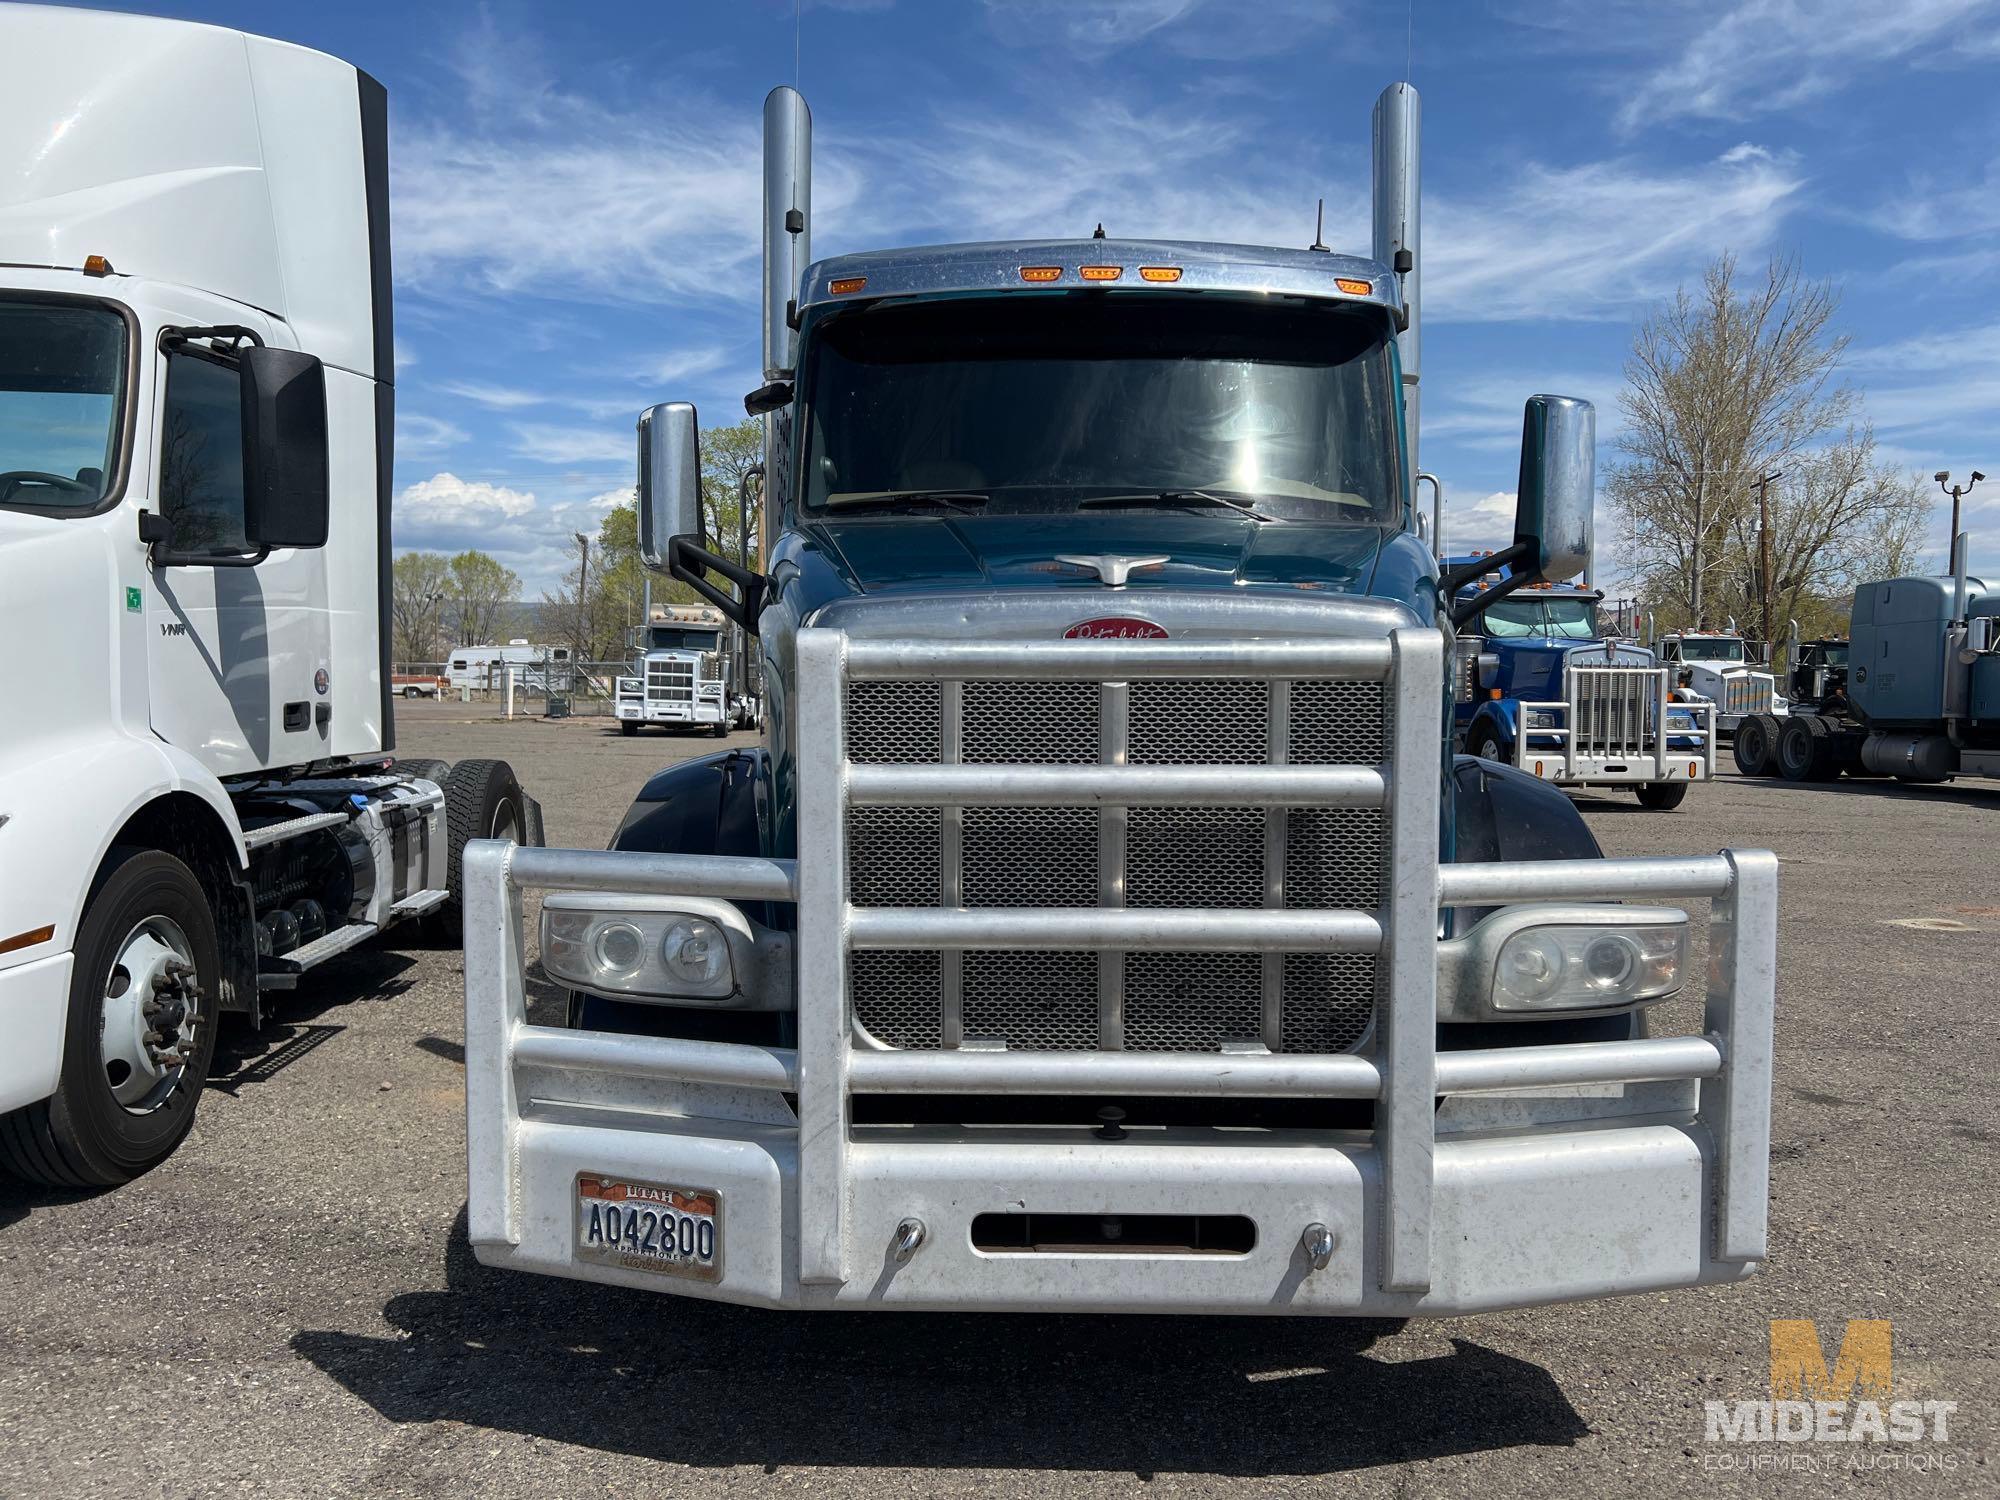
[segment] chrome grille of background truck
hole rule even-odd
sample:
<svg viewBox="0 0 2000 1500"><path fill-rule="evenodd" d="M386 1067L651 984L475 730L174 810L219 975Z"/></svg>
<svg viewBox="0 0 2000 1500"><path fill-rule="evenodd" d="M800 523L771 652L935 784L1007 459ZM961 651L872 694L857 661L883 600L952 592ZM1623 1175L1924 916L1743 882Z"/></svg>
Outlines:
<svg viewBox="0 0 2000 1500"><path fill-rule="evenodd" d="M989 806L856 808L849 824L849 899L863 906L1376 909L1383 903L1386 819L1380 808ZM954 1044L941 1020L954 993L964 1024L958 1043L1024 1050L1218 1051L1235 1044L1284 1052L1350 1052L1369 1035L1376 1002L1378 957L1367 953L972 951L854 953L849 962L856 1017L870 1038L893 1049L934 1049ZM968 679L852 682L847 693L847 751L855 764L1128 765L1380 765L1386 760L1391 707L1382 680L1151 679L1123 682Z"/></svg>

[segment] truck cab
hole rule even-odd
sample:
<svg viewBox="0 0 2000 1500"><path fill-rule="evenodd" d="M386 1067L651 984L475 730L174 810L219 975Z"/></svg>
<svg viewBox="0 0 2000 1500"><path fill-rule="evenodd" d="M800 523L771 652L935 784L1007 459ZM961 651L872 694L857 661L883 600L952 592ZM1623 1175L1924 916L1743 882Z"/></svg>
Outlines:
<svg viewBox="0 0 2000 1500"><path fill-rule="evenodd" d="M1755 715L1783 716L1790 710L1786 698L1776 690L1776 678L1766 662L1734 628L1722 631L1698 630L1674 632L1658 637L1653 644L1660 661L1686 677L1693 691L1716 706L1716 729L1725 737L1732 737L1745 717Z"/></svg>
<svg viewBox="0 0 2000 1500"><path fill-rule="evenodd" d="M1475 610L1478 596L1512 574L1505 564L1488 569L1490 554L1476 553L1452 561L1473 577L1456 592L1459 605L1471 612L1459 626L1456 645L1454 727L1459 748L1564 786L1630 786L1647 809L1668 810L1679 805L1690 786L1713 776L1712 708L1676 698L1674 676L1646 648L1607 641L1599 632L1598 613L1603 594L1588 587L1541 579Z"/></svg>
<svg viewBox="0 0 2000 1500"><path fill-rule="evenodd" d="M753 570L712 550L702 534L697 415L685 402L656 405L639 422L639 534L644 557L754 634L767 690L762 744L681 764L646 786L607 852L472 847L466 967L469 1241L486 1264L765 1306L1422 1315L1738 1279L1764 1254L1773 858L1607 861L1561 790L1511 767L1450 755L1452 628L1534 581L1570 579L1588 564L1595 431L1587 403L1546 395L1526 402L1512 575L1459 599L1478 574L1440 564L1414 518L1418 257L1414 90L1396 84L1377 103L1374 254L1113 238L951 245L811 260L810 119L793 89L766 100L764 381L746 400L765 419L768 562ZM1720 922L1707 1037L1647 1037L1642 1012L1690 979L1685 911L1620 902L1665 894L1713 902ZM527 1021L528 891L542 891L539 963L574 999L566 1028Z"/></svg>
<svg viewBox="0 0 2000 1500"><path fill-rule="evenodd" d="M744 710L740 699L733 692L723 640L727 622L720 611L710 606L650 606L642 644L632 663L633 671L617 680L614 710L624 736L634 736L648 723L673 728L702 729L719 738L725 736Z"/></svg>
<svg viewBox="0 0 2000 1500"><path fill-rule="evenodd" d="M113 1186L161 1161L187 1135L224 1014L259 1021L267 993L293 988L307 969L393 925L423 916L455 923L458 862L467 833L528 838L532 809L503 762L392 764L394 678L388 663L393 382L384 90L340 59L240 32L132 15L0 5L10 84L0 108L0 606L13 647L0 661L0 692L18 713L0 745L0 1165L35 1180L73 1187Z"/></svg>

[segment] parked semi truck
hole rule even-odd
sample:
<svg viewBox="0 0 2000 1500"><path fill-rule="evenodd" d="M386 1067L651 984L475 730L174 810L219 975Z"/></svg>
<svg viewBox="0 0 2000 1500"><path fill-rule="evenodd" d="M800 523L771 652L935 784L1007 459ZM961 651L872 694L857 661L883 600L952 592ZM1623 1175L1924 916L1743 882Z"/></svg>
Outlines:
<svg viewBox="0 0 2000 1500"><path fill-rule="evenodd" d="M716 737L725 736L744 714L744 704L732 688L728 655L721 640L728 623L720 610L710 606L663 605L649 607L644 644L633 662L634 672L616 682L615 710L623 735L634 736L647 724L705 730Z"/></svg>
<svg viewBox="0 0 2000 1500"><path fill-rule="evenodd" d="M0 609L10 644L0 663L9 727L0 741L0 1165L50 1184L111 1185L157 1164L188 1132L224 1014L260 1019L265 995L380 930L427 914L453 927L466 837L533 838L539 815L503 761L394 763L388 640L393 383L384 90L338 59L239 32L133 16L7 5L0 12L9 83L0 108Z"/></svg>
<svg viewBox="0 0 2000 1500"><path fill-rule="evenodd" d="M2000 590L1967 572L1968 534L1956 538L1952 573L1945 577L1901 577L1861 585L1852 599L1849 640L1815 642L1812 656L1801 650L1802 669L1811 672L1820 692L1812 709L1746 723L1734 748L1739 769L1746 775L1779 775L1794 781L1835 781L1842 773L1893 776L1904 782L1943 782L1959 777L2000 778Z"/></svg>
<svg viewBox="0 0 2000 1500"><path fill-rule="evenodd" d="M1708 703L1675 700L1675 675L1645 648L1608 642L1600 634L1597 617L1602 594L1594 589L1543 580L1501 597L1463 620L1457 635L1455 728L1460 749L1522 769L1558 785L1630 787L1648 809L1669 810L1681 805L1691 784L1713 778L1714 708ZM1486 553L1446 562L1473 577L1458 589L1455 603L1465 608L1511 573L1509 568L1488 569Z"/></svg>
<svg viewBox="0 0 2000 1500"><path fill-rule="evenodd" d="M1789 711L1786 698L1777 691L1775 675L1764 662L1754 657L1749 643L1734 628L1722 631L1697 630L1675 632L1659 637L1651 644L1660 661L1678 673L1686 673L1692 690L1716 706L1716 729L1726 738L1734 735L1745 718L1756 714L1783 716Z"/></svg>
<svg viewBox="0 0 2000 1500"><path fill-rule="evenodd" d="M763 744L681 763L646 786L607 852L469 845L466 974L470 1241L486 1264L770 1306L1428 1315L1740 1279L1765 1255L1776 863L1768 852L1607 861L1563 792L1507 765L1452 755L1452 630L1534 581L1571 578L1588 562L1594 441L1588 404L1545 395L1527 401L1515 541L1475 571L1514 570L1469 598L1420 536L1414 512L1420 283L1415 91L1398 83L1376 105L1374 255L1118 238L953 245L811 259L810 116L788 87L765 101L764 380L746 404L766 418L765 566L738 566L701 535L695 410L670 402L640 420L641 552L755 634L768 688ZM1645 1012L1691 980L1686 911L1632 897L1713 903L1703 1034L1647 1036ZM569 1027L528 1022L530 963L573 994Z"/></svg>

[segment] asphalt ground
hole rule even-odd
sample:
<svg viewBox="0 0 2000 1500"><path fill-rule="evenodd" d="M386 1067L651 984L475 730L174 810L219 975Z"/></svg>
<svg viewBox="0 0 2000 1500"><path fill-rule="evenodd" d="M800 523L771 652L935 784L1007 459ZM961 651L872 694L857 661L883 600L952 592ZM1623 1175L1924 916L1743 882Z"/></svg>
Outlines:
<svg viewBox="0 0 2000 1500"><path fill-rule="evenodd" d="M1173 1493L1446 1495L1808 1493L1994 1495L2000 1328L2000 989L2000 789L1799 786L1725 778L1668 815L1644 813L1627 794L1579 800L1609 854L1704 853L1725 846L1774 847L1783 858L1771 1258L1760 1276L1732 1286L1413 1324L1397 1333L1337 1321L771 1314L483 1269L464 1243L461 960L423 945L369 947L314 972L260 1034L226 1032L193 1136L164 1167L115 1193L77 1196L0 1182L0 1495L628 1495L893 1493L1028 1496ZM1831 1360L1846 1319L1893 1319L1895 1396L1956 1402L1946 1442L1887 1451L1818 1444L1718 1445L1704 1440L1703 1400L1765 1397L1771 1318L1815 1318ZM411 755L505 757L545 805L550 842L600 848L649 772L715 741L621 736L601 722L498 721L452 703L401 705L402 750ZM1694 1001L1676 1001L1667 1028L1693 1024Z"/></svg>

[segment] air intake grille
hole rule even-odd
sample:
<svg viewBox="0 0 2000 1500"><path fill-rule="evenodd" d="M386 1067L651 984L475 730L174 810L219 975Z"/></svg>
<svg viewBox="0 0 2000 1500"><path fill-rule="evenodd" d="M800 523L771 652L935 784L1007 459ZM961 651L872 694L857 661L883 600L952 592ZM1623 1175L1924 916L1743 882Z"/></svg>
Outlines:
<svg viewBox="0 0 2000 1500"><path fill-rule="evenodd" d="M862 906L1316 908L1377 910L1384 900L1386 816L1378 810L1157 806L1002 807L973 805L955 809L858 807L850 814L849 897ZM1005 1043L1010 1049L1211 1052L1238 1043L1297 1053L1349 1052L1368 1039L1377 1000L1377 962L1373 955L972 950L945 954L856 952L849 969L856 1016L872 1039L890 1048L945 1046L947 1009L959 1016L966 1045ZM1145 765L1382 764L1388 742L1388 690L1381 682L1140 679L1128 685L1081 681L856 682L847 689L848 757L861 763L1079 766L1120 761Z"/></svg>

